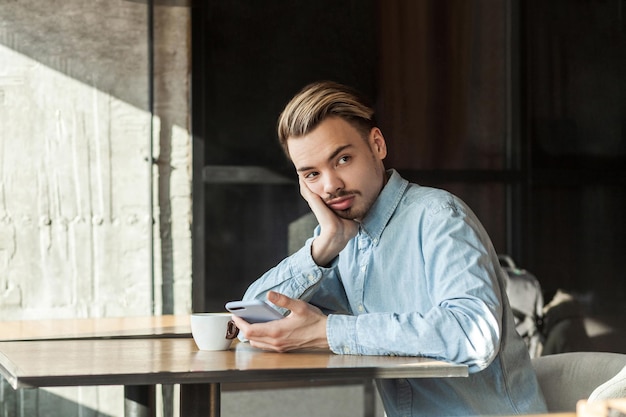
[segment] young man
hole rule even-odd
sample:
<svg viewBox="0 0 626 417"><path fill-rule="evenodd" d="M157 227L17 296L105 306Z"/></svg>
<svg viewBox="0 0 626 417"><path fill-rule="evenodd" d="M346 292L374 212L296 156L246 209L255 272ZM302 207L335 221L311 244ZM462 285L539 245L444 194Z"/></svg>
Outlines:
<svg viewBox="0 0 626 417"><path fill-rule="evenodd" d="M266 273L247 289L244 299L267 299L289 315L283 319L261 324L250 324L238 318L234 319L242 334L255 347L282 352L302 348L329 348L337 354L423 356L469 365L469 378L448 378L381 380L377 383L388 416L461 416L526 414L545 412L545 406L525 345L516 332L513 317L505 295L504 278L496 253L487 234L472 211L456 197L444 191L408 183L394 170L385 171L386 141L376 123L373 110L357 93L346 87L332 82L321 82L307 86L290 101L279 118L278 131L281 144L294 165L299 178L301 193L318 220L319 226L303 248Z"/></svg>

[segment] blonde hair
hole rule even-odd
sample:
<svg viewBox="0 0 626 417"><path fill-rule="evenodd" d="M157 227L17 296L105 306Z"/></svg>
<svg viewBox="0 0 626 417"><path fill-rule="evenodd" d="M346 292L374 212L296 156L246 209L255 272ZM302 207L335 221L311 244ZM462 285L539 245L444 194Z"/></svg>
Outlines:
<svg viewBox="0 0 626 417"><path fill-rule="evenodd" d="M300 137L309 133L313 130L324 120L329 117L334 116L342 118L362 133L366 140L372 128L376 126L374 110L367 100L356 91L349 87L332 81L322 81L308 85L295 95L285 107L278 120L277 128L279 141L285 153L289 157L287 139Z"/></svg>

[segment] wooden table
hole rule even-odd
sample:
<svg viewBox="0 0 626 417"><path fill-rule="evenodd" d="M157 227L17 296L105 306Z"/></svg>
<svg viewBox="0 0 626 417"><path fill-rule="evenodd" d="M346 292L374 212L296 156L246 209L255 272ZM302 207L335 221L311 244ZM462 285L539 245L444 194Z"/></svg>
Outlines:
<svg viewBox="0 0 626 417"><path fill-rule="evenodd" d="M577 414L574 412L564 412L562 413L554 413L525 415L519 415L515 417L577 417ZM512 416L510 417L514 417L516 416Z"/></svg>
<svg viewBox="0 0 626 417"><path fill-rule="evenodd" d="M14 389L38 387L110 385L131 385L180 384L180 407L182 416L219 416L221 383L258 383L282 381L330 381L345 379L347 375L354 378L410 378L433 377L463 377L468 375L467 367L424 358L403 357L336 355L326 351L315 351L279 354L257 350L246 344L237 344L229 351L215 352L199 351L191 338L150 338L73 339L44 341L0 341L0 371Z"/></svg>
<svg viewBox="0 0 626 417"><path fill-rule="evenodd" d="M33 341L107 339L182 337L187 338L191 337L190 320L190 315L163 315L157 316L122 317L51 319L24 320L14 321L0 321L0 341ZM124 385L124 401L125 417L150 417L156 415L155 404L155 386L133 385Z"/></svg>
<svg viewBox="0 0 626 417"><path fill-rule="evenodd" d="M191 336L189 315L164 315L160 316L124 317L89 318L55 319L47 319L8 321L0 321L0 341L58 340L71 339L105 338L189 337Z"/></svg>

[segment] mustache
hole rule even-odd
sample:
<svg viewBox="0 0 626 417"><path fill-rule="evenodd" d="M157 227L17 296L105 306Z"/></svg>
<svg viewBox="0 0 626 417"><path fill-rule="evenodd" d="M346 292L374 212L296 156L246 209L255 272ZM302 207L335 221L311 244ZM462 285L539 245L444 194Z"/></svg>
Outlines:
<svg viewBox="0 0 626 417"><path fill-rule="evenodd" d="M335 199L348 196L353 196L360 195L362 194L358 191L354 190L339 190L338 192L331 194L330 194L323 200L327 203Z"/></svg>

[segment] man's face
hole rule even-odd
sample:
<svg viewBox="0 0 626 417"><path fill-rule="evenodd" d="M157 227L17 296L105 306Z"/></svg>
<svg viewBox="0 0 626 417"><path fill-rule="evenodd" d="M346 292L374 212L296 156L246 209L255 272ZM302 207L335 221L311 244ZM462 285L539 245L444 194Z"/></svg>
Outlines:
<svg viewBox="0 0 626 417"><path fill-rule="evenodd" d="M383 161L386 155L386 143L379 128L373 128L365 141L359 131L343 119L336 117L330 117L323 121L311 132L301 137L289 138L287 142L288 151L298 174L311 191L321 197L329 207L339 216L346 219L362 220L367 213L379 194L386 181L386 176Z"/></svg>

